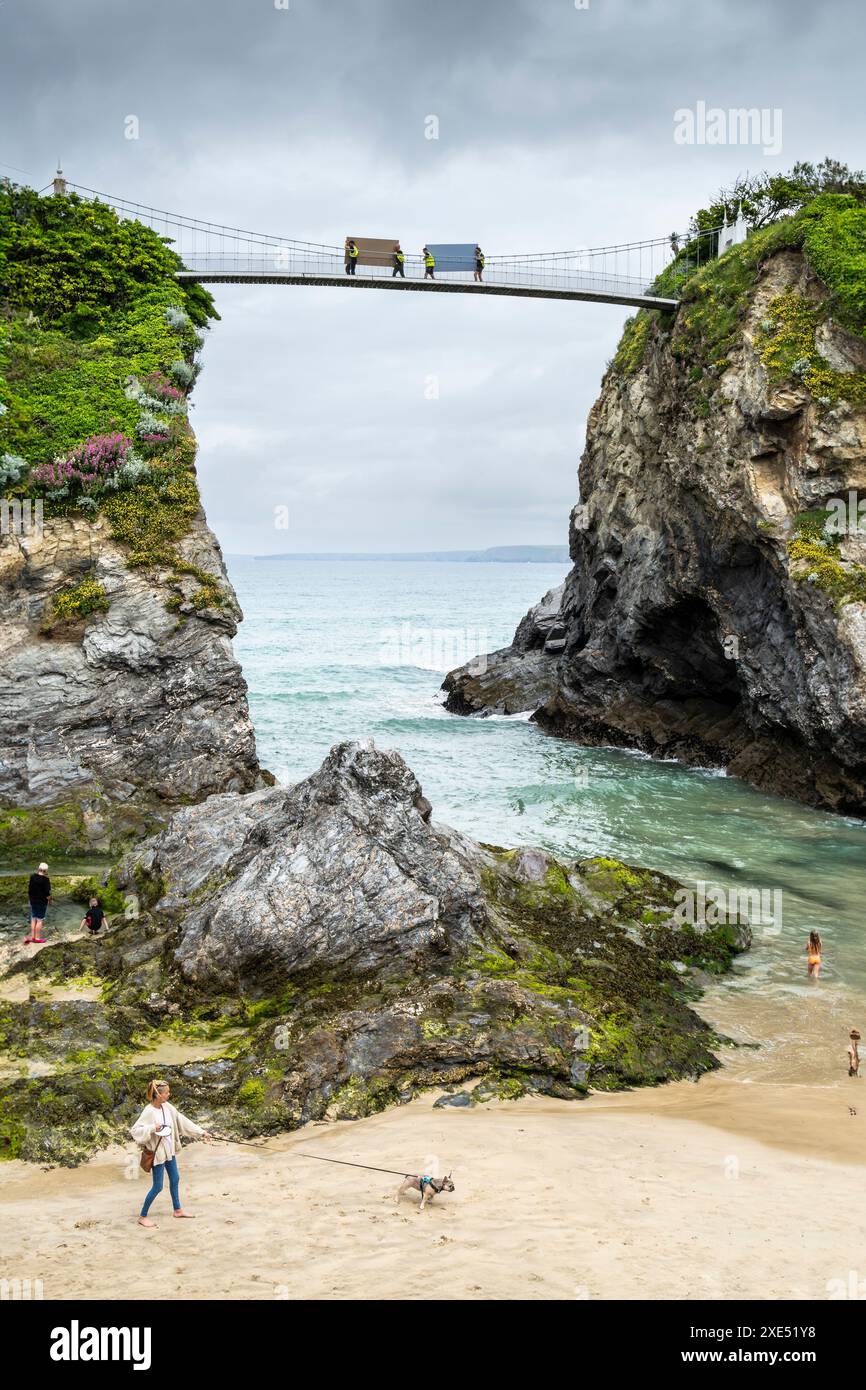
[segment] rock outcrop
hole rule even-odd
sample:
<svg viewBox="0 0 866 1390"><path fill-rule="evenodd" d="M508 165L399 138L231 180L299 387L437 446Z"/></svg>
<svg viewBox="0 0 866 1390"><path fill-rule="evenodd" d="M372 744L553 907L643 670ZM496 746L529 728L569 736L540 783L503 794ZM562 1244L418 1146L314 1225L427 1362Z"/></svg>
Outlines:
<svg viewBox="0 0 866 1390"><path fill-rule="evenodd" d="M123 547L112 540L107 519L46 518L42 534L0 537L0 643L4 652L0 679L0 726L4 732L0 765L0 844L8 854L38 853L40 857L109 848L165 819L173 808L223 790L248 790L261 784L244 680L230 644L240 613L216 542L201 512L178 547L180 560L219 587L219 605L198 608L190 601L201 580L178 575L174 604L162 576L130 566ZM87 576L105 593L105 607L80 621L47 627L53 600Z"/></svg>
<svg viewBox="0 0 866 1390"><path fill-rule="evenodd" d="M246 797L218 796L176 813L167 828L120 866L118 882L132 891L143 881L166 886L153 911L167 918L182 915L175 957L183 978L198 988L238 990L261 988L270 974L278 982L305 971L391 971L398 974L440 950L465 946L474 937L473 924L482 914L483 900L470 846L454 831L429 825L430 808L413 773L397 754L378 752L371 744L336 746L316 775L288 789L278 787Z"/></svg>
<svg viewBox="0 0 866 1390"><path fill-rule="evenodd" d="M722 970L748 942L748 928L684 924L674 913L678 885L664 876L604 859L562 864L541 850L484 847L435 822L417 781L400 757L366 743L337 745L316 774L294 787L218 796L177 812L166 828L126 857L109 887L128 901L104 940L50 944L34 960L19 959L6 976L0 1022L7 1076L19 1057L49 1074L24 1076L0 1088L0 1147L27 1158L69 1163L123 1133L155 1068L168 1076L182 1103L227 1133L252 1134L284 1129L327 1115L353 1119L430 1087L456 1087L470 1077L484 1078L472 1101L518 1095L528 1089L577 1098L590 1086L609 1088L698 1074L716 1065L713 1034L690 1008L701 969ZM174 1054L187 1043L191 1061L168 1066L158 1050L169 1036ZM101 997L62 997L85 973ZM156 1047L144 1067L129 1059L143 1045ZM52 1025L44 1028L49 984Z"/></svg>
<svg viewBox="0 0 866 1390"><path fill-rule="evenodd" d="M866 342L836 321L833 297L802 248L778 246L784 235L774 228L730 252L694 280L674 321L647 314L632 321L590 416L580 475L581 504L573 512L569 534L573 566L561 597L556 640L528 641L524 619L512 647L491 656L480 675L476 664L448 675L447 706L456 713L531 710L543 728L584 743L625 745L692 763L719 765L757 785L819 806L861 815L866 811L866 526L828 535L825 520L841 500L866 496ZM852 217L851 210L830 199L827 216Z"/></svg>
<svg viewBox="0 0 866 1390"><path fill-rule="evenodd" d="M481 710L491 713L512 714L535 709L552 697L556 690L557 657L564 649L567 631L561 616L564 584L549 591L522 619L509 647L474 660L458 672L449 673L442 687L448 694L447 707L454 713L468 714Z"/></svg>

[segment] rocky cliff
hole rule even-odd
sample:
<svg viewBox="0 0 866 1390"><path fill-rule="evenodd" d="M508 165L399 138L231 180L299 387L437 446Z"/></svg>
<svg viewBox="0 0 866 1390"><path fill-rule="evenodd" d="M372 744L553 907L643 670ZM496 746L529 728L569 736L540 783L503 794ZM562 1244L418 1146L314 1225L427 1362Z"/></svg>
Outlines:
<svg viewBox="0 0 866 1390"><path fill-rule="evenodd" d="M0 546L0 855L14 859L67 855L114 848L166 818L173 808L220 791L247 790L262 784L242 676L229 642L240 616L219 549L202 513L195 477L195 444L187 410L212 303L200 289L182 289L173 278L177 260L158 236L139 224L123 222L106 206L63 196L44 198L0 181L0 481L4 498Z"/></svg>
<svg viewBox="0 0 866 1390"><path fill-rule="evenodd" d="M165 584L130 565L123 548L112 540L107 522L67 518L46 521L43 536L6 537L0 545L0 640L3 650L0 699L3 752L0 767L0 829L5 850L18 855L27 849L45 856L103 849L145 829L176 806L220 791L249 789L257 783L258 769L244 681L230 645L239 613L215 540L199 513L178 546L179 555L218 583L223 598L218 609L196 609L191 601L200 583L191 577L178 582L186 591L181 607L168 610ZM105 594L104 605L85 618L46 630L44 615L86 576Z"/></svg>
<svg viewBox="0 0 866 1390"><path fill-rule="evenodd" d="M866 210L850 196L824 194L798 214L753 235L681 284L682 304L675 316L643 313L629 323L590 417L580 472L581 503L571 515L570 544L573 567L563 587L523 621L510 648L446 678L447 706L457 713L530 710L545 729L583 742L626 745L693 763L720 765L758 785L821 806L860 815L866 808L866 505L866 438Z"/></svg>

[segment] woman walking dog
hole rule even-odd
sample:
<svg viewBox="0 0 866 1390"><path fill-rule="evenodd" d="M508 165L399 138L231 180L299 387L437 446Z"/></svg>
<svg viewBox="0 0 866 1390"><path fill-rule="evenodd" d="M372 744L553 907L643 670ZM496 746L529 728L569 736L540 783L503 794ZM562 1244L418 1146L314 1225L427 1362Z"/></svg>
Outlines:
<svg viewBox="0 0 866 1390"><path fill-rule="evenodd" d="M179 1193L179 1176L177 1160L181 1136L192 1138L202 1137L206 1142L212 1141L212 1135L180 1113L169 1101L170 1089L166 1081L152 1079L147 1088L148 1103L131 1129L132 1136L142 1148L141 1167L152 1175L152 1185L144 1201L138 1221L144 1227L155 1227L156 1223L148 1217L148 1212L152 1203L162 1190L166 1171L168 1175L174 1218L189 1218L190 1214L182 1208Z"/></svg>

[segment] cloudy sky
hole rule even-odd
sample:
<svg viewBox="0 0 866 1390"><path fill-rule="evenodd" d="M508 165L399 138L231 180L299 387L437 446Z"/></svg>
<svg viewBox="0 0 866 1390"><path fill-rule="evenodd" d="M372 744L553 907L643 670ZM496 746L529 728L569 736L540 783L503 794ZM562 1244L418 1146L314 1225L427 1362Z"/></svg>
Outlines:
<svg viewBox="0 0 866 1390"><path fill-rule="evenodd" d="M475 0L4 0L0 6L0 157L4 173L41 188L60 156L68 178L101 191L218 222L301 239L339 244L347 231L400 237L407 251L431 241L478 241L489 255L621 242L667 234L737 174L830 155L862 166L862 67L866 14L859 0ZM442 295L340 293L324 288L217 286L220 320L209 336L193 414L208 517L227 551L402 550L564 541L588 411L627 314L617 307ZM702 102L722 109L753 107L782 112L782 152L767 156L759 145L678 145L674 113ZM276 507L288 507L289 529L275 529ZM430 115L438 117L439 139L425 138ZM439 378L438 399L429 399L429 378Z"/></svg>

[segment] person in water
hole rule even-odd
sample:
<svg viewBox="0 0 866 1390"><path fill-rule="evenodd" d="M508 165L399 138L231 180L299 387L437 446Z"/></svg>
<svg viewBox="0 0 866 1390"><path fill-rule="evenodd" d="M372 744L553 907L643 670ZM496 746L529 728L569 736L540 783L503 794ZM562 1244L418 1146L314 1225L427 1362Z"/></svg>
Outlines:
<svg viewBox="0 0 866 1390"><path fill-rule="evenodd" d="M858 1043L861 1035L857 1029L851 1029L849 1036L848 1056L849 1062L849 1066L848 1073L849 1077L859 1077L860 1073L860 1063Z"/></svg>
<svg viewBox="0 0 866 1390"><path fill-rule="evenodd" d="M820 974L822 958L822 940L820 934L814 930L810 932L806 948L807 960L807 972L809 976L817 980Z"/></svg>
<svg viewBox="0 0 866 1390"><path fill-rule="evenodd" d="M24 939L24 944L40 944L44 942L43 925L48 905L52 902L51 886L47 863L41 862L38 871L30 876L28 890L30 913L30 935Z"/></svg>
<svg viewBox="0 0 866 1390"><path fill-rule="evenodd" d="M170 1090L167 1081L154 1079L150 1082L147 1089L148 1103L130 1131L135 1141L155 1154L151 1172L152 1186L145 1198L138 1220L139 1225L155 1228L156 1224L148 1215L151 1204L162 1190L166 1171L168 1175L174 1218L190 1218L180 1203L177 1156L181 1137L203 1138L205 1142L211 1142L213 1135L184 1116L169 1102Z"/></svg>

